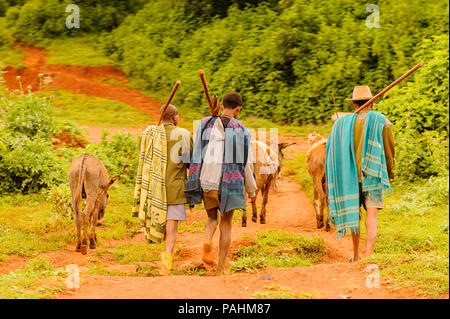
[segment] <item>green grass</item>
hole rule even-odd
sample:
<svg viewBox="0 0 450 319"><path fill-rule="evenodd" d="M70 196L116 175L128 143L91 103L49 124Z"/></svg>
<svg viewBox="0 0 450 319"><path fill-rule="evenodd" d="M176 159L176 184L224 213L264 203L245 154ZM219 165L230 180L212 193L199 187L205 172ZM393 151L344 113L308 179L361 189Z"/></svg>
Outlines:
<svg viewBox="0 0 450 319"><path fill-rule="evenodd" d="M279 267L287 267L310 266L319 261L326 253L325 241L319 237L308 238L297 234L276 230L266 230L261 232L256 237L249 237L252 243L248 246L241 247L234 252L236 260L230 263L232 272L241 271L252 271L266 266Z"/></svg>
<svg viewBox="0 0 450 319"><path fill-rule="evenodd" d="M52 104L54 112L54 117L59 120L66 120L73 121L79 125L109 127L144 128L152 122L151 118L148 114L123 103L106 99L79 94L75 94L64 90L44 91L45 96L54 96Z"/></svg>
<svg viewBox="0 0 450 319"><path fill-rule="evenodd" d="M125 243L116 246L114 251L112 254L118 263L123 264L132 264L140 262L146 262L155 261L159 260L160 253L164 250L165 244L149 244L145 243L141 244L133 243Z"/></svg>
<svg viewBox="0 0 450 319"><path fill-rule="evenodd" d="M41 256L31 260L23 269L19 269L6 275L0 275L0 299L33 299L40 298L44 299L57 297L56 296L59 292L63 290L63 278L66 274L64 270L60 269L55 269L49 261Z"/></svg>
<svg viewBox="0 0 450 319"><path fill-rule="evenodd" d="M74 38L63 38L48 40L48 42L40 44L42 46L48 51L48 57L47 64L60 64L69 65L92 66L97 66L112 65L113 61L102 53L102 51L97 44L97 40L95 36L84 36L86 37Z"/></svg>
<svg viewBox="0 0 450 319"><path fill-rule="evenodd" d="M380 267L382 275L400 287L412 287L419 288L426 296L436 297L449 292L449 246L448 223L449 216L448 207L448 177L440 177L428 181L420 182L415 184L395 182L392 184L395 194L385 196L385 208L380 211L378 219L378 234L374 255L363 261L367 263L375 263ZM305 153L300 153L292 159L287 159L282 163L286 169L282 174L291 178L300 184L312 201L313 197L313 189L312 180L308 173ZM363 209L361 233L363 239L365 235L365 213Z"/></svg>
<svg viewBox="0 0 450 319"><path fill-rule="evenodd" d="M298 182L303 189L311 200L313 200L314 192L312 179L307 169L306 155L305 153L301 153L290 159L283 159L283 166L284 170L282 171L282 175L289 177Z"/></svg>
<svg viewBox="0 0 450 319"><path fill-rule="evenodd" d="M22 62L25 56L23 52L23 51L18 48L10 47L0 47L0 66L10 66L14 67L18 69L22 69L26 67Z"/></svg>
<svg viewBox="0 0 450 319"><path fill-rule="evenodd" d="M283 287L278 285L272 285L270 286L266 286L263 288L267 291L261 292L256 292L251 296L256 299L308 299L319 298L319 296L312 294L297 291L297 292L287 287Z"/></svg>
<svg viewBox="0 0 450 319"><path fill-rule="evenodd" d="M44 192L40 194L1 196L0 201L0 242L0 262L10 255L33 256L43 252L53 251L64 248L67 244L76 242L76 230L74 221L70 218L62 218L55 210L54 206L48 202L48 195ZM103 239L120 239L133 236L140 231L141 226L137 218L131 217L131 192L128 186L119 183L109 190L110 197L105 216L105 225L96 229L100 245Z"/></svg>
<svg viewBox="0 0 450 319"><path fill-rule="evenodd" d="M385 209L379 212L378 225L378 235L374 255L363 261L367 263L375 263L380 267L382 275L387 276L390 281L401 287L415 287L420 288L422 293L429 297L438 297L442 294L449 293L449 245L448 222L449 217L448 204L448 199L437 200L440 204L434 204L433 200L423 201L423 190L428 188L427 183L409 186L406 190L394 184L393 187L397 194L385 197Z"/></svg>

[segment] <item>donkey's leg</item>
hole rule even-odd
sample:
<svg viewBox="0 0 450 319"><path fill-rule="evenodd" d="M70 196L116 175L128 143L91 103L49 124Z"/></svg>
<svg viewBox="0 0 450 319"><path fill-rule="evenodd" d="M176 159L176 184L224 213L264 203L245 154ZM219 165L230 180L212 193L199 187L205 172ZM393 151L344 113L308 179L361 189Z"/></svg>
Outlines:
<svg viewBox="0 0 450 319"><path fill-rule="evenodd" d="M257 190L255 194L255 199L252 203L252 221L256 223L257 221L257 213L256 200L259 190Z"/></svg>
<svg viewBox="0 0 450 319"><path fill-rule="evenodd" d="M77 238L76 251L79 252L80 252L81 246L81 232L82 220L82 216L80 216L80 212L78 210L75 215L75 220L77 231Z"/></svg>
<svg viewBox="0 0 450 319"><path fill-rule="evenodd" d="M80 249L82 254L86 254L87 252L88 227L90 220L91 215L95 205L95 197L90 197L88 196L86 201L86 205L83 211L82 218L82 230L83 228L82 236L82 240Z"/></svg>
<svg viewBox="0 0 450 319"><path fill-rule="evenodd" d="M95 210L91 212L91 223L90 242L90 246L89 244L90 249L95 249L96 247L97 238L96 235L96 228L98 217L98 210Z"/></svg>
<svg viewBox="0 0 450 319"><path fill-rule="evenodd" d="M260 215L260 222L261 224L265 224L266 222L265 218L266 216L266 206L268 202L270 184L266 184L262 191L263 198L262 207Z"/></svg>

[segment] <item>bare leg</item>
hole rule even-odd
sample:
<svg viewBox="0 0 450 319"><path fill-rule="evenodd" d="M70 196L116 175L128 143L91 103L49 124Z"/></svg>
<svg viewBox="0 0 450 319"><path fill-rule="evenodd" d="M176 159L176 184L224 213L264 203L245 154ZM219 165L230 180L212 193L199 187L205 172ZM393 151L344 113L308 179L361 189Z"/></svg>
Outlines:
<svg viewBox="0 0 450 319"><path fill-rule="evenodd" d="M166 223L166 237L165 241L166 245L165 251L169 253L173 253L174 248L176 240L177 234L178 221L176 220L167 220Z"/></svg>
<svg viewBox="0 0 450 319"><path fill-rule="evenodd" d="M355 262L360 260L359 251L359 245L360 237L360 233L356 234L352 232L352 236L353 248L354 253L352 258L349 260Z"/></svg>
<svg viewBox="0 0 450 319"><path fill-rule="evenodd" d="M242 227L246 227L247 225L247 214L246 210L243 210L242 217Z"/></svg>
<svg viewBox="0 0 450 319"><path fill-rule="evenodd" d="M221 275L224 273L225 263L229 248L231 241L231 235L232 223L233 211L224 213L221 217L220 226L220 231L219 254L219 262L217 270L216 275Z"/></svg>
<svg viewBox="0 0 450 319"><path fill-rule="evenodd" d="M353 251L354 252L353 257L349 258L351 262L355 262L360 260L359 250L360 232L360 231L356 234L352 232L352 233ZM359 210L359 223L361 219L361 207ZM359 224L359 228L360 230L360 226Z"/></svg>
<svg viewBox="0 0 450 319"><path fill-rule="evenodd" d="M215 209L211 209L207 210L208 218L205 225L205 234L206 234L204 243L203 248L203 255L202 260L206 263L212 265L214 262L214 258L212 252L212 240L218 224L217 216L218 210L217 208L213 208Z"/></svg>
<svg viewBox="0 0 450 319"><path fill-rule="evenodd" d="M378 209L376 208L368 208L367 210L365 223L366 225L366 257L370 256L374 251L375 241L376 241L377 229L377 221Z"/></svg>

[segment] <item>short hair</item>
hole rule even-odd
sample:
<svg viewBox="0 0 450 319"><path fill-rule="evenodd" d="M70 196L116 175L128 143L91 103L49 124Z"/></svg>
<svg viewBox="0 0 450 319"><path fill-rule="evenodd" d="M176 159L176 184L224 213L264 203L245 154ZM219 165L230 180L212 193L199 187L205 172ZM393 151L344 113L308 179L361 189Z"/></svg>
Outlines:
<svg viewBox="0 0 450 319"><path fill-rule="evenodd" d="M352 101L356 104L357 104L358 107L360 107L364 105L365 103L369 101L369 99L365 99L367 100L360 100Z"/></svg>
<svg viewBox="0 0 450 319"><path fill-rule="evenodd" d="M178 110L174 105L170 104L169 104L162 118L163 121L169 121L173 119L171 118L177 114L178 114ZM160 109L160 113L161 113L164 107L164 104Z"/></svg>
<svg viewBox="0 0 450 319"><path fill-rule="evenodd" d="M223 99L223 107L229 109L233 109L237 107L242 106L242 99L239 93L235 92L230 92L226 94Z"/></svg>

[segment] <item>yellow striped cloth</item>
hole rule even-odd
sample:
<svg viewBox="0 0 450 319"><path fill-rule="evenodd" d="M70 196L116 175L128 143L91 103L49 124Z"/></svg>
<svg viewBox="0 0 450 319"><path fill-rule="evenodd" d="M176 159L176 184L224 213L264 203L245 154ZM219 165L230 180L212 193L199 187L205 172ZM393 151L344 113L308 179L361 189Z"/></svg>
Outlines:
<svg viewBox="0 0 450 319"><path fill-rule="evenodd" d="M151 125L144 130L140 139L139 146L140 157L136 180L132 212L133 217L137 217L145 224L145 237L149 243L159 243L164 240L167 208L166 189L167 144L167 142L164 126Z"/></svg>

